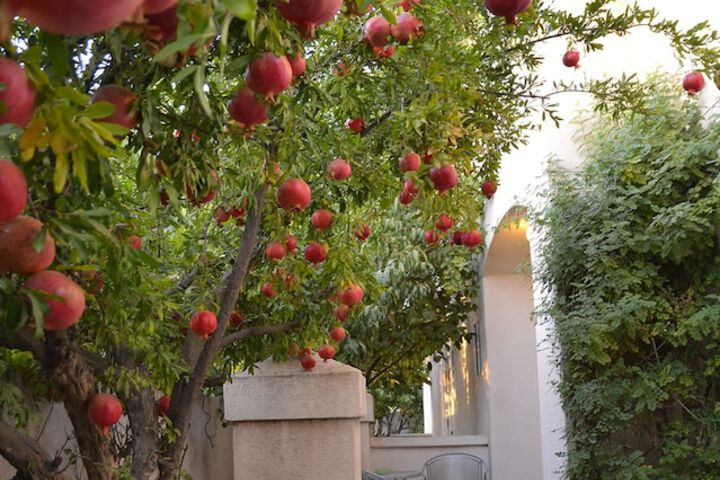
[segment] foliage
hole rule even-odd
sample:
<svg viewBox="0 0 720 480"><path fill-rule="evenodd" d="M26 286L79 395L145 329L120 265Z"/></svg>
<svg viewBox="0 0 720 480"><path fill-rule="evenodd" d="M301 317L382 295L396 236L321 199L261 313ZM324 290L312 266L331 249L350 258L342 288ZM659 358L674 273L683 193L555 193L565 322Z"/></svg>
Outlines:
<svg viewBox="0 0 720 480"><path fill-rule="evenodd" d="M588 161L576 172L559 170L553 174L549 208L539 216L547 231L543 280L553 294L546 311L554 318L560 350L561 381L559 386L568 420L569 462L567 476L572 479L603 478L634 479L716 479L720 463L720 400L717 387L720 358L720 307L718 287L720 279L720 157L720 123L713 120L706 127L696 104L661 82L653 82L654 95L641 101L642 109L614 120L605 115L590 121L584 140Z"/></svg>

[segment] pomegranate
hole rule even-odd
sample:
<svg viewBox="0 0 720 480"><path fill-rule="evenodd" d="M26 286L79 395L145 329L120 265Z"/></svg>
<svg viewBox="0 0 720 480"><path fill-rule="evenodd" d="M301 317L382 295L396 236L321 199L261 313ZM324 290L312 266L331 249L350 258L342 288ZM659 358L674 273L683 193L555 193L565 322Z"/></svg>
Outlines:
<svg viewBox="0 0 720 480"><path fill-rule="evenodd" d="M288 58L290 64L293 77L297 77L302 75L306 72L307 64L306 60L301 53L297 53L294 57Z"/></svg>
<svg viewBox="0 0 720 480"><path fill-rule="evenodd" d="M363 301L364 293L362 287L356 284L351 284L341 295L341 300L344 305L351 307Z"/></svg>
<svg viewBox="0 0 720 480"><path fill-rule="evenodd" d="M406 192L413 196L419 193L419 188L414 182L412 179L408 179L404 182L403 187L403 192Z"/></svg>
<svg viewBox="0 0 720 480"><path fill-rule="evenodd" d="M18 3L18 14L26 18L29 23L42 29L53 33L69 35L88 35L101 32L118 26L123 22L131 19L133 15L143 4L143 0L25 0Z"/></svg>
<svg viewBox="0 0 720 480"><path fill-rule="evenodd" d="M131 91L123 87L115 85L107 85L99 88L91 99L91 103L104 102L108 102L114 105L115 109L113 113L107 117L99 119L96 121L111 123L130 129L136 125L138 117L135 107L136 97Z"/></svg>
<svg viewBox="0 0 720 480"><path fill-rule="evenodd" d="M88 410L88 417L91 422L102 430L102 434L107 434L110 428L120 420L123 412L122 405L118 398L111 394L104 394L100 393L93 396L89 403Z"/></svg>
<svg viewBox="0 0 720 480"><path fill-rule="evenodd" d="M0 91L0 125L5 124L14 124L22 128L26 126L32 117L35 109L36 90L32 85L25 71L16 63L9 59L2 57L0 60L0 82L5 86Z"/></svg>
<svg viewBox="0 0 720 480"><path fill-rule="evenodd" d="M447 215L443 213L438 218L435 224L436 229L440 231L445 232L449 230L453 225L453 220Z"/></svg>
<svg viewBox="0 0 720 480"><path fill-rule="evenodd" d="M329 163L328 171L332 178L338 181L342 181L346 179L351 175L352 169L350 163L346 160L338 158Z"/></svg>
<svg viewBox="0 0 720 480"><path fill-rule="evenodd" d="M429 165L433 163L433 151L429 148L425 148L423 158L423 163Z"/></svg>
<svg viewBox="0 0 720 480"><path fill-rule="evenodd" d="M377 15L367 21L364 27L364 35L363 40L371 46L381 48L388 44L388 38L391 34L391 26L387 19L381 15Z"/></svg>
<svg viewBox="0 0 720 480"><path fill-rule="evenodd" d="M281 16L295 25L303 38L314 38L316 26L326 23L333 19L339 11L342 5L342 0L276 0L275 4Z"/></svg>
<svg viewBox="0 0 720 480"><path fill-rule="evenodd" d="M488 199L492 199L497 190L497 185L494 181L487 180L482 183L481 190L484 196Z"/></svg>
<svg viewBox="0 0 720 480"><path fill-rule="evenodd" d="M316 229L321 230L326 230L332 226L333 220L333 215L330 211L323 209L319 209L312 214L311 219L311 223Z"/></svg>
<svg viewBox="0 0 720 480"><path fill-rule="evenodd" d="M230 320L230 325L237 328L238 327L242 326L245 320L245 316L244 312L240 311L233 311L230 317L229 322Z"/></svg>
<svg viewBox="0 0 720 480"><path fill-rule="evenodd" d="M170 197L166 190L162 190L160 193L160 201L163 206L165 206L169 205L170 201Z"/></svg>
<svg viewBox="0 0 720 480"><path fill-rule="evenodd" d="M8 160L0 158L0 222L7 222L16 218L24 211L28 194L28 186L23 172L12 162ZM0 90L0 101L2 101L2 93ZM0 73L0 83L2 80L2 73ZM0 69L2 65L0 62Z"/></svg>
<svg viewBox="0 0 720 480"><path fill-rule="evenodd" d="M453 231L452 239L452 243L457 246L463 245L463 238L466 233L466 232L458 230L457 229L454 233Z"/></svg>
<svg viewBox="0 0 720 480"><path fill-rule="evenodd" d="M485 6L493 15L505 17L507 24L516 24L516 15L520 14L528 9L532 1L533 0L485 0Z"/></svg>
<svg viewBox="0 0 720 480"><path fill-rule="evenodd" d="M145 0L143 6L143 12L147 14L153 14L161 12L166 10L176 5L177 0Z"/></svg>
<svg viewBox="0 0 720 480"><path fill-rule="evenodd" d="M365 128L365 121L361 118L357 118L353 119L348 119L345 124L346 128L347 128L358 134L362 134Z"/></svg>
<svg viewBox="0 0 720 480"><path fill-rule="evenodd" d="M365 15L371 11L372 7L368 2L366 5L367 0L345 0L346 11L345 12L346 15L357 16L361 16ZM362 4L366 4L365 9Z"/></svg>
<svg viewBox="0 0 720 480"><path fill-rule="evenodd" d="M568 50L564 55L562 61L565 66L571 68L579 68L580 54L577 50Z"/></svg>
<svg viewBox="0 0 720 480"><path fill-rule="evenodd" d="M398 200L400 204L404 205L408 205L409 204L413 201L414 197L414 195L407 191L403 190L398 196Z"/></svg>
<svg viewBox="0 0 720 480"><path fill-rule="evenodd" d="M424 25L420 20L409 13L402 13L396 17L396 24L391 26L391 34L397 41L400 45L405 45L412 39L414 39L420 36L424 33Z"/></svg>
<svg viewBox="0 0 720 480"><path fill-rule="evenodd" d="M344 322L350 310L348 306L343 304L334 309L334 315L340 322Z"/></svg>
<svg viewBox="0 0 720 480"><path fill-rule="evenodd" d="M180 20L177 14L177 8L175 5L155 13L146 15L147 27L147 35L160 46L166 45L177 39L177 32Z"/></svg>
<svg viewBox="0 0 720 480"><path fill-rule="evenodd" d="M217 196L220 185L220 179L218 173L214 170L210 170L209 175L207 179L201 179L199 184L194 188L196 189L191 188L189 184L186 184L185 191L189 201L194 205L198 206L199 205L205 204L211 201ZM196 197L196 193L201 193L204 195L197 199ZM198 187L202 188L198 191Z"/></svg>
<svg viewBox="0 0 720 480"><path fill-rule="evenodd" d="M272 298L276 296L276 294L273 287L271 283L267 282L261 286L261 287L260 291L262 295L268 298Z"/></svg>
<svg viewBox="0 0 720 480"><path fill-rule="evenodd" d="M292 68L286 56L279 57L270 52L265 52L250 62L249 66L246 72L246 86L258 94L264 95L266 98L271 99L276 95L281 93L290 86L293 76Z"/></svg>
<svg viewBox="0 0 720 480"><path fill-rule="evenodd" d="M431 229L432 230L427 230L424 234L424 241L429 245L434 245L438 243L440 239L439 235L435 231Z"/></svg>
<svg viewBox="0 0 720 480"><path fill-rule="evenodd" d="M694 95L700 92L704 88L705 82L703 74L698 72L692 72L685 75L683 79L683 87L690 95Z"/></svg>
<svg viewBox="0 0 720 480"><path fill-rule="evenodd" d="M321 244L316 242L312 242L305 247L304 252L305 257L310 263L314 264L318 264L324 261L327 257L327 251L325 247Z"/></svg>
<svg viewBox="0 0 720 480"><path fill-rule="evenodd" d="M396 45L390 45L383 48L379 47L372 47L375 54L378 59L389 58L393 56L396 51Z"/></svg>
<svg viewBox="0 0 720 480"><path fill-rule="evenodd" d="M298 242L297 238L293 235L286 235L285 240L285 246L287 250L289 253L293 253L297 250Z"/></svg>
<svg viewBox="0 0 720 480"><path fill-rule="evenodd" d="M348 69L345 64L345 63L341 61L337 63L336 67L333 68L333 75L340 78L345 77L348 73Z"/></svg>
<svg viewBox="0 0 720 480"><path fill-rule="evenodd" d="M279 205L284 209L288 211L300 211L305 209L310 204L311 198L311 191L309 186L304 180L297 178L286 181L281 185L276 194L276 199Z"/></svg>
<svg viewBox="0 0 720 480"><path fill-rule="evenodd" d="M266 250L266 254L267 258L274 261L278 261L282 259L286 253L285 247L282 242L272 242L267 246Z"/></svg>
<svg viewBox="0 0 720 480"><path fill-rule="evenodd" d="M300 362L302 367L306 370L311 370L316 366L317 362L315 358L311 353L308 354L302 354Z"/></svg>
<svg viewBox="0 0 720 480"><path fill-rule="evenodd" d="M158 417L162 417L167 416L170 407L171 397L166 395L156 399L155 406L156 413Z"/></svg>
<svg viewBox="0 0 720 480"><path fill-rule="evenodd" d="M343 341L344 340L346 336L346 332L344 328L340 326L335 326L337 327L332 328L330 332L330 336L334 341L338 342L338 343Z"/></svg>
<svg viewBox="0 0 720 480"><path fill-rule="evenodd" d="M131 235L128 239L128 243L132 249L137 250L141 250L142 248L142 240L139 236L135 235Z"/></svg>
<svg viewBox="0 0 720 480"><path fill-rule="evenodd" d="M221 208L217 208L214 215L217 225L221 225L229 220L230 216L230 215L225 209Z"/></svg>
<svg viewBox="0 0 720 480"><path fill-rule="evenodd" d="M403 0L397 4L402 8L402 10L406 12L410 11L413 7L420 4L420 0Z"/></svg>
<svg viewBox="0 0 720 480"><path fill-rule="evenodd" d="M462 237L462 242L466 247L473 248L481 243L483 239L482 235L476 230L472 230L465 233Z"/></svg>
<svg viewBox="0 0 720 480"><path fill-rule="evenodd" d="M268 108L256 96L253 91L246 87L237 91L228 105L228 110L232 118L239 123L242 128L253 129L255 125L263 124L268 121Z"/></svg>
<svg viewBox="0 0 720 480"><path fill-rule="evenodd" d="M228 214L232 217L236 219L241 219L244 217L245 213L245 209L242 207L231 207L228 212Z"/></svg>
<svg viewBox="0 0 720 480"><path fill-rule="evenodd" d="M318 356L326 362L327 360L331 359L335 356L336 352L335 348L327 344L324 344L318 351Z"/></svg>
<svg viewBox="0 0 720 480"><path fill-rule="evenodd" d="M210 335L216 331L217 325L217 318L215 314L207 310L203 310L194 314L190 321L190 329L197 335L206 340L208 339Z"/></svg>
<svg viewBox="0 0 720 480"><path fill-rule="evenodd" d="M43 223L33 218L25 216L21 216L8 223L0 224L0 272L11 272L23 275L28 275L43 271L51 265L54 259L56 251L56 244L48 232L44 234L45 239L42 250L38 253L33 245L35 238L43 231Z"/></svg>
<svg viewBox="0 0 720 480"><path fill-rule="evenodd" d="M417 171L420 167L420 157L414 152L410 152L401 158L399 162L400 171L404 173L411 171Z"/></svg>
<svg viewBox="0 0 720 480"><path fill-rule="evenodd" d="M454 165L448 164L442 164L441 166L432 168L429 173L429 177L437 191L442 194L455 187L458 181L458 175Z"/></svg>
<svg viewBox="0 0 720 480"><path fill-rule="evenodd" d="M356 227L353 232L355 236L358 240L363 241L367 240L370 236L371 235L371 231L370 227L366 224L364 224L360 227Z"/></svg>
<svg viewBox="0 0 720 480"><path fill-rule="evenodd" d="M85 296L83 290L75 283L66 276L58 272L46 270L35 274L29 277L25 284L25 288L38 291L61 299L46 299L49 311L44 318L44 328L51 331L67 329L79 320L85 310Z"/></svg>

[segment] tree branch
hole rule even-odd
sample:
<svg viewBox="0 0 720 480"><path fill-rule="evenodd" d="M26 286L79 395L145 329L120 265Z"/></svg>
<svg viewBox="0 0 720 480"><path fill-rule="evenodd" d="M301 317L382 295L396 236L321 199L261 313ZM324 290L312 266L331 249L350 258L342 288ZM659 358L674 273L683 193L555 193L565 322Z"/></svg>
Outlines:
<svg viewBox="0 0 720 480"><path fill-rule="evenodd" d="M45 365L47 358L47 354L45 346L28 331L20 331L6 336L4 333L0 338L0 347L28 352L32 353L35 358L41 365Z"/></svg>
<svg viewBox="0 0 720 480"><path fill-rule="evenodd" d="M252 327L246 328L228 335L223 338L220 344L220 348L224 348L236 342L250 337L266 335L267 334L279 333L289 331L298 326L299 322L294 321L281 324L265 326Z"/></svg>
<svg viewBox="0 0 720 480"><path fill-rule="evenodd" d="M63 460L59 457L54 457L47 453L36 440L16 429L4 421L0 420L0 453L18 472L17 478L28 479L63 479L68 477L60 474L60 467Z"/></svg>

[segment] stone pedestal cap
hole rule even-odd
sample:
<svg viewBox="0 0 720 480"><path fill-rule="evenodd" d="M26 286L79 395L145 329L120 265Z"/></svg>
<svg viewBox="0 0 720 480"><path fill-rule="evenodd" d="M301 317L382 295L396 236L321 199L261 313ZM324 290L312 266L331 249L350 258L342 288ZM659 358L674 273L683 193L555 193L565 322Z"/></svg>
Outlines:
<svg viewBox="0 0 720 480"><path fill-rule="evenodd" d="M365 379L359 370L333 360L325 362L318 358L317 365L310 371L305 371L297 360L278 363L271 360L264 361L256 367L253 375L242 373L233 375L232 381L224 385L225 419L232 422L322 419L362 418L367 415Z"/></svg>

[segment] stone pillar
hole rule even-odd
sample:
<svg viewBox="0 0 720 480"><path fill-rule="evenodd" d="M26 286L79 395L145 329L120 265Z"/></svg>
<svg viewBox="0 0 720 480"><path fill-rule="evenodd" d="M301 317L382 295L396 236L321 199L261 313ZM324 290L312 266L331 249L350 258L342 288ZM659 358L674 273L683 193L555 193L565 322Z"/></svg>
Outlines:
<svg viewBox="0 0 720 480"><path fill-rule="evenodd" d="M370 461L370 439L374 433L374 426L375 422L374 411L374 399L372 395L366 392L366 397L367 413L361 420L361 431L362 469L369 471L371 462Z"/></svg>
<svg viewBox="0 0 720 480"><path fill-rule="evenodd" d="M243 373L234 375L231 383L224 385L225 420L232 424L234 480L361 480L361 419L366 416L365 379L360 371L335 361L324 362L319 359L313 371L304 371L297 360L282 363L264 362L255 369L254 376Z"/></svg>

